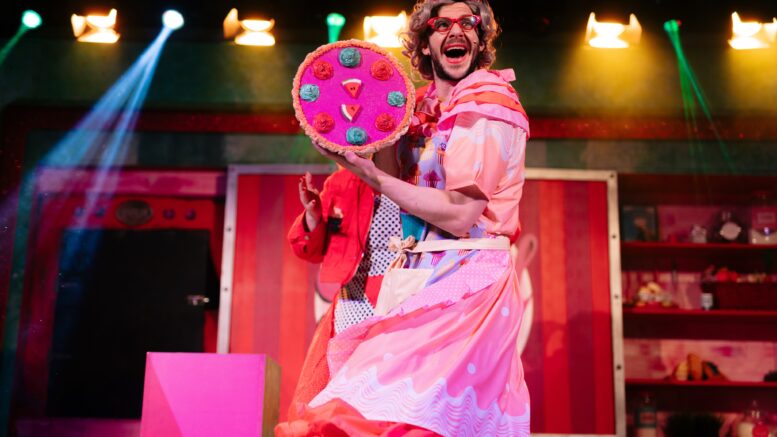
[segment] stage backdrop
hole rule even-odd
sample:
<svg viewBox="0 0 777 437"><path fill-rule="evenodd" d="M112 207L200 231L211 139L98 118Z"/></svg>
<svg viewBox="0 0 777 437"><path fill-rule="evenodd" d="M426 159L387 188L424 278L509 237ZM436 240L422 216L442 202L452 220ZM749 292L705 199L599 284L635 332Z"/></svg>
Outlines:
<svg viewBox="0 0 777 437"><path fill-rule="evenodd" d="M620 292L620 267L616 188L616 176L613 172L529 169L521 207L522 234L512 249L521 279L521 295L527 307L516 346L521 350L532 403L532 432L538 435L625 435L625 416ZM226 206L218 348L220 352L243 353L267 353L282 365L281 421L285 416L316 322L326 305L316 293L317 267L296 258L286 240L286 234L295 217L303 211L298 198L297 184L301 174L310 171L319 187L332 168L324 166L234 166L229 169Z"/></svg>

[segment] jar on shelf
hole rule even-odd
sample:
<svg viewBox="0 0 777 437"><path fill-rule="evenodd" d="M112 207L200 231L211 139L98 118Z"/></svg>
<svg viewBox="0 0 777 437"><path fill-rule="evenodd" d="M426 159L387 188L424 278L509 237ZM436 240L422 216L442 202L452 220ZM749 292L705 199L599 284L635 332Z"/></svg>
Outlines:
<svg viewBox="0 0 777 437"><path fill-rule="evenodd" d="M694 224L689 234L689 241L692 243L707 243L707 229L700 225Z"/></svg>
<svg viewBox="0 0 777 437"><path fill-rule="evenodd" d="M731 243L744 243L746 240L746 236L745 229L741 222L734 214L732 210L728 209L723 209L720 213L711 236L714 242Z"/></svg>
<svg viewBox="0 0 777 437"><path fill-rule="evenodd" d="M761 190L753 193L753 199L750 208L750 218L749 241L751 244L764 245L777 245L777 204L772 193L766 190Z"/></svg>
<svg viewBox="0 0 777 437"><path fill-rule="evenodd" d="M764 412L760 409L757 402L753 401L748 409L744 411L743 418L738 424L736 428L736 437L772 437Z"/></svg>

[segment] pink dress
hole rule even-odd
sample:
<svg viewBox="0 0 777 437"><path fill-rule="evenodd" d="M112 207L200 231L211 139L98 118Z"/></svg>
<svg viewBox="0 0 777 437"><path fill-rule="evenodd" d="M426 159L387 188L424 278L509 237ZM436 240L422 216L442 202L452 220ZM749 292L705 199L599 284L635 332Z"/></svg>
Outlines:
<svg viewBox="0 0 777 437"><path fill-rule="evenodd" d="M407 267L433 268L434 272L424 288L409 298L385 316L373 316L340 332L331 339L327 356L332 380L310 403L309 408L319 408L333 402L346 402L368 420L413 425L446 436L529 436L530 411L529 398L516 341L523 309L518 290L518 279L508 250L451 250L421 254L410 258ZM497 71L478 70L459 83L452 92L449 106L439 109L433 85L420 103L413 131L403 146L406 179L418 185L450 190L475 185L488 197L487 207L470 232L470 238L485 238L501 235L515 237L519 231L518 210L524 179L524 153L529 124L510 82L515 79L511 70ZM416 231L425 239L454 238L426 223Z"/></svg>

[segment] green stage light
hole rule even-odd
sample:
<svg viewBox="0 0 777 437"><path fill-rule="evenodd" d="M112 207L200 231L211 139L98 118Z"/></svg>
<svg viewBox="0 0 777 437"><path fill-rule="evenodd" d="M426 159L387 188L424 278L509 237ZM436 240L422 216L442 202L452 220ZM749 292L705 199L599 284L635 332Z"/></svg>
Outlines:
<svg viewBox="0 0 777 437"><path fill-rule="evenodd" d="M38 27L42 24L42 20L39 14L32 10L26 10L22 16L22 22L23 26L29 29L34 29Z"/></svg>
<svg viewBox="0 0 777 437"><path fill-rule="evenodd" d="M670 20L664 23L664 29L668 35L673 46L678 63L679 76L684 113L689 140L689 145L692 164L701 173L708 172L708 162L699 143L698 132L700 131L697 118L697 108L700 108L708 123L717 141L721 154L728 166L729 171L733 174L737 173L727 145L717 129L708 103L702 88L694 71L684 53L680 36L680 22L676 20Z"/></svg>
<svg viewBox="0 0 777 437"><path fill-rule="evenodd" d="M328 35L329 39L329 43L333 43L339 39L339 35L346 21L344 16L338 13L330 13L327 17Z"/></svg>
<svg viewBox="0 0 777 437"><path fill-rule="evenodd" d="M22 37L28 30L33 29L41 25L42 21L40 15L34 11L30 10L26 10L22 16L22 21L15 35L6 42L0 49L0 65L2 65L12 50L18 43Z"/></svg>

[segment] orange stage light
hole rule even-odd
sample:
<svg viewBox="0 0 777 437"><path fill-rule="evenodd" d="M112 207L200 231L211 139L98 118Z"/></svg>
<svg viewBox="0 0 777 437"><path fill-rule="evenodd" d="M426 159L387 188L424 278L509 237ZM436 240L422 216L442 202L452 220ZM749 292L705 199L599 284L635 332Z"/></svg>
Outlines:
<svg viewBox="0 0 777 437"><path fill-rule="evenodd" d="M74 35L79 42L104 43L114 43L119 40L120 35L116 32L114 28L116 24L117 13L117 9L111 9L107 15L91 15L81 16L74 13L71 17L71 22L73 29Z"/></svg>
<svg viewBox="0 0 777 437"><path fill-rule="evenodd" d="M597 48L626 48L638 44L641 37L642 29L635 15L631 14L629 18L629 24L625 25L620 23L602 22L597 22L593 11L589 17L586 32L585 41L591 46Z"/></svg>
<svg viewBox="0 0 777 437"><path fill-rule="evenodd" d="M224 21L224 36L228 39L234 39L235 43L241 45L266 46L275 46L275 38L270 32L276 23L273 19L268 20L250 19L239 20L237 8L232 8L229 12Z"/></svg>

